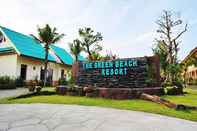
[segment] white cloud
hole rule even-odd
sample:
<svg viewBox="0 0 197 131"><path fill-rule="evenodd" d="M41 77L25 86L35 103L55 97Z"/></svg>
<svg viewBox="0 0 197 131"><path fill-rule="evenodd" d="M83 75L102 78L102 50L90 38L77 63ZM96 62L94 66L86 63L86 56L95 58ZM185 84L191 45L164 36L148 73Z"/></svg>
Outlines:
<svg viewBox="0 0 197 131"><path fill-rule="evenodd" d="M36 25L42 25L48 23L58 28L59 33L63 33L67 34L59 46L66 48L68 49L67 42L70 42L77 37L78 29L85 26L90 26L96 31L101 32L105 40L101 43L104 45L105 50L110 50L115 53L122 57L138 56L151 55L151 49L155 35L154 31L155 29L155 21L158 16L163 10L159 5L162 5L164 8L169 6L170 1L156 1L152 0L148 1L140 0L139 1L133 0L123 0L119 1L111 0L71 0L73 1L65 0L1 0L0 14L0 25L5 26L20 32L27 34L31 33L36 34ZM195 20L193 23L196 24Z"/></svg>

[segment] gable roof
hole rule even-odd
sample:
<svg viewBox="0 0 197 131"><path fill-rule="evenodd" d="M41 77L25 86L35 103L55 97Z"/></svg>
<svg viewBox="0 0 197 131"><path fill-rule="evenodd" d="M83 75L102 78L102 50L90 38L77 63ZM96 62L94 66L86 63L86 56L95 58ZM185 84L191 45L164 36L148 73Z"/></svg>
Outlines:
<svg viewBox="0 0 197 131"><path fill-rule="evenodd" d="M50 49L52 49L56 54L63 62L64 63L68 65L72 65L73 63L73 59L71 55L63 49L59 47L52 45L50 45Z"/></svg>
<svg viewBox="0 0 197 131"><path fill-rule="evenodd" d="M45 53L44 49L40 43L35 40L31 37L14 31L4 27L1 27L2 30L8 38L12 43L16 49L20 55L36 58L40 59L44 59L45 57ZM51 55L50 53L47 60L55 62L55 60Z"/></svg>
<svg viewBox="0 0 197 131"><path fill-rule="evenodd" d="M197 47L192 50L190 52L184 59L181 63L183 63L187 61L188 61L189 58L194 55L194 57L195 55L197 59Z"/></svg>
<svg viewBox="0 0 197 131"><path fill-rule="evenodd" d="M5 36L10 40L13 47L18 54L24 56L31 57L43 60L45 59L45 52L44 48L41 43L40 43L30 36L25 35L21 33L14 31L4 27L0 26L0 29ZM58 47L54 45L51 45L50 48L64 64L71 65L73 64L73 59L71 55L65 50L62 48ZM59 63L59 61L52 55L49 51L48 60L50 61Z"/></svg>

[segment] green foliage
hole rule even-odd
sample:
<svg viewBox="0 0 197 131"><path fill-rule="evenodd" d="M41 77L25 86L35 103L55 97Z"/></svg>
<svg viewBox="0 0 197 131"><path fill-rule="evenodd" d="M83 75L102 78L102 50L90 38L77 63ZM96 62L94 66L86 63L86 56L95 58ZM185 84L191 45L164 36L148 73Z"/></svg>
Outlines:
<svg viewBox="0 0 197 131"><path fill-rule="evenodd" d="M0 89L15 89L16 87L15 79L8 76L1 76L0 79Z"/></svg>
<svg viewBox="0 0 197 131"><path fill-rule="evenodd" d="M93 51L92 52L92 60L94 61L98 61L103 59L102 55L97 52Z"/></svg>
<svg viewBox="0 0 197 131"><path fill-rule="evenodd" d="M98 44L100 43L99 42L103 40L103 38L101 34L102 33L97 32L96 35L93 30L90 28L85 27L84 29L80 28L79 31L79 35L81 39L81 43L84 48L84 50L87 54L88 52L89 58L91 61L92 59L92 52L98 52L102 50L102 46Z"/></svg>
<svg viewBox="0 0 197 131"><path fill-rule="evenodd" d="M172 82L177 80L180 75L180 70L181 72L178 62L178 54L180 41L179 39L187 30L187 24L186 24L184 29L182 30L177 30L178 27L183 24L183 22L179 17L173 16L173 15L172 11L168 11L164 10L162 16L158 19L156 23L158 26L157 32L160 36L156 40L156 45L153 49L153 53L158 55L160 58L162 75L166 82L167 81Z"/></svg>
<svg viewBox="0 0 197 131"><path fill-rule="evenodd" d="M167 74L167 70L168 62L166 61L167 57L167 51L166 53L167 48L166 47L161 41L157 41L157 42L153 48L152 50L154 54L159 56L160 59L161 73L162 76L166 76Z"/></svg>
<svg viewBox="0 0 197 131"><path fill-rule="evenodd" d="M45 72L44 75L44 86L48 85L47 84L47 77L46 73L47 74L48 58L49 49L49 45L53 44L57 42L63 38L64 34L61 34L57 33L57 28L53 27L55 28L50 27L47 23L45 26L46 27L40 28L39 25L37 29L38 33L38 37L37 37L33 35L31 35L35 40L39 42L44 44L45 52L45 63L44 67L45 65L44 72Z"/></svg>
<svg viewBox="0 0 197 131"><path fill-rule="evenodd" d="M145 82L149 85L147 86L154 86L157 82L155 75L156 75L155 72L156 69L155 68L153 65L148 64L146 67L147 71L147 77Z"/></svg>
<svg viewBox="0 0 197 131"><path fill-rule="evenodd" d="M174 87L168 87L167 90L167 95L179 95L183 94L183 88L179 88L176 86L172 86Z"/></svg>
<svg viewBox="0 0 197 131"><path fill-rule="evenodd" d="M75 84L75 80L73 76L71 74L71 78L67 81L68 83L68 85L74 85Z"/></svg>
<svg viewBox="0 0 197 131"><path fill-rule="evenodd" d="M68 83L66 79L65 78L61 78L58 80L58 84L61 85L67 85Z"/></svg>
<svg viewBox="0 0 197 131"><path fill-rule="evenodd" d="M78 61L78 57L80 54L84 49L82 46L82 44L80 40L79 39L75 39L74 41L73 39L73 43L69 43L70 50L71 52L75 57L75 61Z"/></svg>
<svg viewBox="0 0 197 131"><path fill-rule="evenodd" d="M35 39L36 40L40 42L41 43L45 44L45 48L46 48L51 44L53 44L57 42L63 38L64 34L61 34L57 33L57 28L53 27L55 28L50 27L47 23L45 26L46 27L40 28L39 25L37 29L38 33L38 38L33 35L32 35Z"/></svg>

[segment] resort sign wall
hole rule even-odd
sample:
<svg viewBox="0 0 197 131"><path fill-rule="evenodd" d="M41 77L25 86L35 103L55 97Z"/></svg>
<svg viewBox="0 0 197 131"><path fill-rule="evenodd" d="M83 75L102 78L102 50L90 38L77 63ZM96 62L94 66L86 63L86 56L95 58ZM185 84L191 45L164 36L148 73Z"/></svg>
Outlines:
<svg viewBox="0 0 197 131"><path fill-rule="evenodd" d="M149 78L149 66L154 67L153 70L153 74L150 75L154 77L153 79L158 83L159 83L159 63L158 59L155 58L157 57L139 57L137 58L131 58L119 59L103 61L95 61L79 62L74 64L73 67L73 74L76 80L76 83L81 86L88 86L90 85L98 87L113 88L143 88L148 86L147 82Z"/></svg>

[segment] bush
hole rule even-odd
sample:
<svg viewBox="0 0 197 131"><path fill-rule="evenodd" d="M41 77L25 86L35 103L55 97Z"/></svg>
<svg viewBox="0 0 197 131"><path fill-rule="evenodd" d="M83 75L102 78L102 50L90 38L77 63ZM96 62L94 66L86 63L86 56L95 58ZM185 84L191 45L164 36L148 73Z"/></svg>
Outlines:
<svg viewBox="0 0 197 131"><path fill-rule="evenodd" d="M182 95L183 93L183 88L182 88L175 86L173 87L167 88L167 95Z"/></svg>
<svg viewBox="0 0 197 131"><path fill-rule="evenodd" d="M21 77L17 77L17 79L15 81L16 87L23 87L25 85L24 81Z"/></svg>
<svg viewBox="0 0 197 131"><path fill-rule="evenodd" d="M170 82L164 82L160 85L165 88L171 86L172 86L174 85Z"/></svg>
<svg viewBox="0 0 197 131"><path fill-rule="evenodd" d="M74 85L75 84L75 80L73 76L71 76L71 77L68 81L69 86L70 85Z"/></svg>
<svg viewBox="0 0 197 131"><path fill-rule="evenodd" d="M1 76L0 79L0 89L15 89L16 87L15 79L12 78L8 76Z"/></svg>
<svg viewBox="0 0 197 131"><path fill-rule="evenodd" d="M69 83L65 80L67 79L61 78L60 78L58 82L59 85L67 85Z"/></svg>

